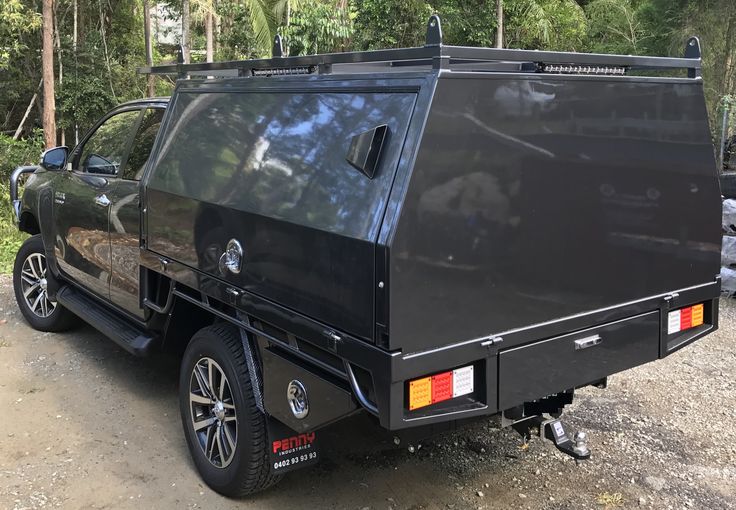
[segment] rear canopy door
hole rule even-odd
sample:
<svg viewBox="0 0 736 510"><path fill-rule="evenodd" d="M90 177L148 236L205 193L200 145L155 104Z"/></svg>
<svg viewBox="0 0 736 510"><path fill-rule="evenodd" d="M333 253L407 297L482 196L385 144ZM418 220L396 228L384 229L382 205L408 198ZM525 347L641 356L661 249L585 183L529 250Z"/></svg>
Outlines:
<svg viewBox="0 0 736 510"><path fill-rule="evenodd" d="M416 98L415 92L381 90L375 87L348 88L349 83L321 91L314 83L299 90L279 88L263 90L263 81L239 81L237 91L226 85L218 90L188 85L176 95L147 190L149 248L333 326L365 338L373 337L374 246ZM220 272L216 263L229 239L238 239L244 250L243 270L238 274ZM381 152L371 179L369 169L355 168L377 156L377 147Z"/></svg>

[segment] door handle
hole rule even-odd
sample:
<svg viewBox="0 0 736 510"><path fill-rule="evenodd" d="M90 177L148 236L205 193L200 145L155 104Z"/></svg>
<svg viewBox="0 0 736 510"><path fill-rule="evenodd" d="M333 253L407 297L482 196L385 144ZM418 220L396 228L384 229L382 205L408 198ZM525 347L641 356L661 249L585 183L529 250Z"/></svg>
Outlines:
<svg viewBox="0 0 736 510"><path fill-rule="evenodd" d="M96 202L94 203L100 206L105 207L106 207L110 205L111 203L109 199L107 198L105 194L101 194L96 197L94 201Z"/></svg>

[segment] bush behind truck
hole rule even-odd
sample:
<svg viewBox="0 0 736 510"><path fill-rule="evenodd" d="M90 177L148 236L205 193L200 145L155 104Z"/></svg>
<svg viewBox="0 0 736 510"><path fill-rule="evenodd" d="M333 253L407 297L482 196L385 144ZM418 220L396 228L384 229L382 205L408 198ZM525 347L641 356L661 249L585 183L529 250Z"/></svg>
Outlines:
<svg viewBox="0 0 736 510"><path fill-rule="evenodd" d="M526 436L534 429L577 460L591 455L584 434L569 434L558 417L579 386L605 386L608 375L664 357L718 328L720 193L707 122L697 38L688 42L685 58L617 56L442 46L439 18L429 19L426 47L284 58L277 38L272 59L153 67L143 71L183 75L172 97L128 102L112 111L71 151L61 147L45 153L41 166L16 169L11 190L21 229L33 235L18 252L13 280L21 312L36 329L58 331L83 318L135 355L163 348L182 353L179 392L184 433L200 475L215 490L232 497L253 493L274 484L284 472L317 462L319 428L361 410L402 441L494 414ZM17 196L17 176L32 172L21 201Z"/></svg>

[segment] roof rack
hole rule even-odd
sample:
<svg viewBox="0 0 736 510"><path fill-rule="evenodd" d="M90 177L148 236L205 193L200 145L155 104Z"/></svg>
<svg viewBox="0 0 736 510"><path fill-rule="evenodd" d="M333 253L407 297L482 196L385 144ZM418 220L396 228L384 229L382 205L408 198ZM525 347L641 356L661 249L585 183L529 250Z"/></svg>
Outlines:
<svg viewBox="0 0 736 510"><path fill-rule="evenodd" d="M507 71L514 69L519 71L564 74L589 74L622 75L629 71L687 69L689 78L701 77L701 51L699 39L692 36L686 43L684 58L582 53L452 46L443 45L440 16L434 15L429 18L425 46L419 47L370 51L322 54L284 57L283 40L279 34L274 39L272 58L205 63L184 64L181 48L176 64L138 68L139 74L176 75L183 79L191 75L212 76L272 76L290 74L332 73L338 65L340 72L365 71L366 64L382 67L406 70L406 66L430 66L434 68L448 69L452 67Z"/></svg>

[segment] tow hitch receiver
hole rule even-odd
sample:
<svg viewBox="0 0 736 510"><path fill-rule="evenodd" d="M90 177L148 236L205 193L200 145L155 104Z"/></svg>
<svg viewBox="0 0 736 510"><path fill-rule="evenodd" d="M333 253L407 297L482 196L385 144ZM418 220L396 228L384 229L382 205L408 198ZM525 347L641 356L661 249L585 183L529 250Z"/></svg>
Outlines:
<svg viewBox="0 0 736 510"><path fill-rule="evenodd" d="M553 442L557 449L577 460L584 460L589 458L591 453L587 445L587 434L582 431L575 433L572 439L565 429L560 419L542 415L543 416L536 416L515 423L511 426L521 434L526 442L531 438L533 432L538 435Z"/></svg>

